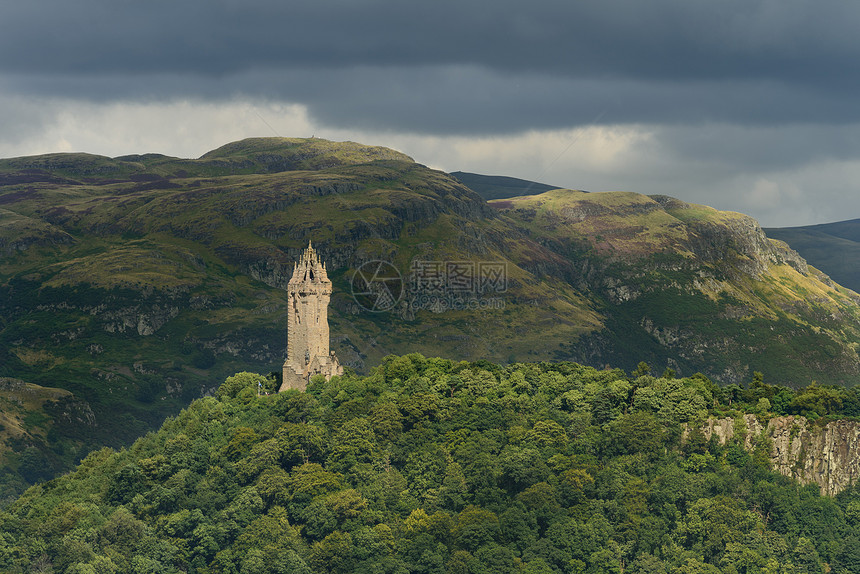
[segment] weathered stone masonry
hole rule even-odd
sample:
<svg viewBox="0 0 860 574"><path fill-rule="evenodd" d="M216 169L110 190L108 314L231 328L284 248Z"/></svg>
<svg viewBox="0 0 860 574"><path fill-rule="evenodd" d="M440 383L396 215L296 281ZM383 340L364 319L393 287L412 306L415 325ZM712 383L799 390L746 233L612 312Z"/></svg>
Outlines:
<svg viewBox="0 0 860 574"><path fill-rule="evenodd" d="M302 254L299 261L295 264L293 274L288 285L287 357L283 367L283 382L279 391L290 389L305 390L310 377L316 374L322 374L328 379L334 375L343 375L343 369L330 347L330 338L327 311L332 291L332 282L328 279L325 266L309 241L308 247Z"/></svg>

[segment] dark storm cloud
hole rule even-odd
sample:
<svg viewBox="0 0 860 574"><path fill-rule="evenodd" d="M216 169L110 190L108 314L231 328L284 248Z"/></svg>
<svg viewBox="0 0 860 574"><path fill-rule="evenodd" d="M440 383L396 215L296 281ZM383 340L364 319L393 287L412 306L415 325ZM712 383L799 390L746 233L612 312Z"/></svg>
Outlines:
<svg viewBox="0 0 860 574"><path fill-rule="evenodd" d="M783 84L767 81L686 81L657 82L620 78L603 79L562 77L528 73L512 76L473 66L440 66L401 68L359 67L343 69L254 69L222 77L185 74L67 74L15 76L14 91L28 95L59 94L74 99L106 102L119 100L154 101L168 97L200 98L214 101L247 97L302 102L317 121L326 126L442 134L510 133L534 129L552 129L589 124L654 123L675 125L721 123L768 126L783 123L841 124L860 121L860 110L853 98L802 86L788 91Z"/></svg>
<svg viewBox="0 0 860 574"><path fill-rule="evenodd" d="M838 2L724 0L714 2L605 0L594 2L498 0L492 3L444 0L429 2L361 0L314 2L285 2L281 0L207 0L177 1L80 0L19 3L5 7L0 31L3 53L16 55L3 60L5 70L112 70L229 72L261 64L320 66L447 64L473 63L497 69L540 71L563 74L614 73L644 77L726 77L794 74L800 70L815 76L825 75L857 55L853 26L860 11L851 3Z"/></svg>
<svg viewBox="0 0 860 574"><path fill-rule="evenodd" d="M606 0L598 2L471 2L440 0L432 2L353 0L302 3L264 0L210 0L176 1L83 0L15 3L5 7L0 24L0 73L15 78L18 92L63 94L86 99L261 96L306 103L315 117L329 124L442 133L509 132L532 128L573 126L591 122L690 122L719 121L760 124L856 121L859 115L853 100L859 77L854 69L860 50L853 27L860 15L860 5L839 2L732 0L714 2Z"/></svg>
<svg viewBox="0 0 860 574"><path fill-rule="evenodd" d="M617 189L674 195L686 200L749 213L770 225L811 223L858 216L860 196L852 186L860 177L859 39L860 4L839 0L593 0L495 0L332 0L312 2L269 0L36 0L6 4L0 14L0 148L12 154L78 149L117 155L143 149L175 154L201 153L234 138L273 133L356 139L400 148L420 161L442 168L503 174L595 190Z"/></svg>

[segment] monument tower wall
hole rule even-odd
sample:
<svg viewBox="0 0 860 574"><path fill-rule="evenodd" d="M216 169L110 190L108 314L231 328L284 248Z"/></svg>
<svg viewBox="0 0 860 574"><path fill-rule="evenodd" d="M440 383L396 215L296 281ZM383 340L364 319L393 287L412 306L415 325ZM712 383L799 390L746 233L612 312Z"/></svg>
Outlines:
<svg viewBox="0 0 860 574"><path fill-rule="evenodd" d="M332 282L328 279L326 269L310 242L308 246L294 266L294 271L287 288L288 306L287 335L287 357L283 367L283 382L280 390L295 389L304 390L311 376L322 373L327 379L334 375L342 375L343 369L335 355L330 349L330 338L327 311L332 291Z"/></svg>

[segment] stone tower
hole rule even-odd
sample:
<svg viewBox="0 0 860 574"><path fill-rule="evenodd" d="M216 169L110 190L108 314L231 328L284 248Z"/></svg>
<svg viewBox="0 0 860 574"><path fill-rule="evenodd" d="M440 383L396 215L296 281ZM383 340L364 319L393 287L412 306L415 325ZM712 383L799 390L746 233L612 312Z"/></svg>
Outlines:
<svg viewBox="0 0 860 574"><path fill-rule="evenodd" d="M290 389L304 390L311 376L317 374L322 374L328 379L333 375L343 375L343 370L330 346L327 310L332 290L332 282L328 279L325 266L320 261L318 255L310 243L295 265L293 274L288 286L287 357L283 367L283 382L279 391Z"/></svg>

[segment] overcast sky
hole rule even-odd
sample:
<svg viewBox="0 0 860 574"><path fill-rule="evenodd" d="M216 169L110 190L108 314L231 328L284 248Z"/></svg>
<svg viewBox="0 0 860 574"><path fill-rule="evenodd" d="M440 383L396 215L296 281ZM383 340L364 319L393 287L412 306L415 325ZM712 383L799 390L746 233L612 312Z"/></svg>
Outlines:
<svg viewBox="0 0 860 574"><path fill-rule="evenodd" d="M754 215L764 226L790 226L860 218L860 3L831 0L615 0L578 1L358 0L36 0L4 3L0 20L0 158L61 151L84 151L112 156L150 152L193 158L230 141L255 136L321 137L390 146L434 168L512 176L590 191L622 190L663 195Z"/></svg>

